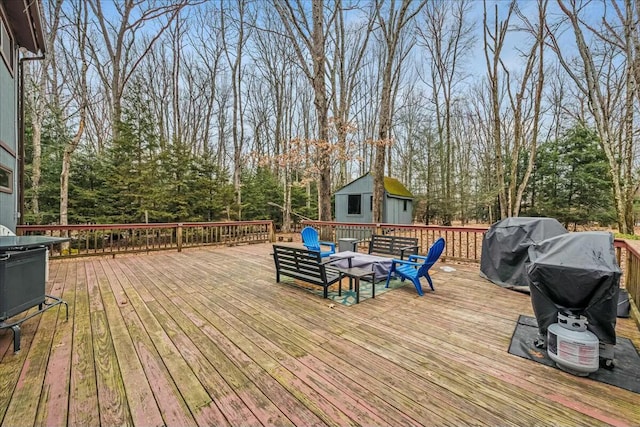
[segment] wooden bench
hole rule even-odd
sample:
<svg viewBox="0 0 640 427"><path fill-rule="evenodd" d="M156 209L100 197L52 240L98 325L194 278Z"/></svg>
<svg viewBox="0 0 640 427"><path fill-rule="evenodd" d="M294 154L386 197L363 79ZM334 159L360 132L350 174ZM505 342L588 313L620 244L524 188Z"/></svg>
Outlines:
<svg viewBox="0 0 640 427"><path fill-rule="evenodd" d="M389 255L403 260L405 255L418 254L418 238L389 235L379 235L373 234L369 242L368 253L376 255ZM354 252L357 245L358 242L354 242Z"/></svg>
<svg viewBox="0 0 640 427"><path fill-rule="evenodd" d="M305 282L323 287L323 297L328 298L328 287L337 282L340 283L342 276L340 272L331 269L327 269L327 264L336 261L327 259L323 262L319 252L311 251L305 248L298 248L291 246L277 245L273 245L273 254L276 270L276 281L280 282L280 275L291 277ZM341 283L339 286L339 295L341 295Z"/></svg>

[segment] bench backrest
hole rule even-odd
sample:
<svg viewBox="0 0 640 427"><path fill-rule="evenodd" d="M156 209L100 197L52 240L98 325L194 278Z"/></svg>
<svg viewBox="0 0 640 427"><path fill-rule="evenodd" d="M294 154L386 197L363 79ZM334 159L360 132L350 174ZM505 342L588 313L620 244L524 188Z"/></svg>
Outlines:
<svg viewBox="0 0 640 427"><path fill-rule="evenodd" d="M321 263L321 257L319 252L287 246L273 245L273 253L275 265L280 274L298 277L311 283L326 283L327 279L325 265Z"/></svg>
<svg viewBox="0 0 640 427"><path fill-rule="evenodd" d="M386 235L379 235L373 234L369 244L369 254L375 253L386 254L399 257L403 255L401 250L408 247L414 247L404 251L404 255L417 254L418 252L418 238L400 236Z"/></svg>

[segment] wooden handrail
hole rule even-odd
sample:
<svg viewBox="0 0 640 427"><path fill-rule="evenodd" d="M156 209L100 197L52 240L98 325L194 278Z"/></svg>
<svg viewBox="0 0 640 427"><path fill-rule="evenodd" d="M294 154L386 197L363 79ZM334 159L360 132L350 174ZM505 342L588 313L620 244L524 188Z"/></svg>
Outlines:
<svg viewBox="0 0 640 427"><path fill-rule="evenodd" d="M439 237L445 237L447 244L443 258L463 262L480 263L482 240L489 227L482 227L419 225L375 223L356 223L321 221L302 221L303 225L317 228L324 240L338 241L342 237L355 237L365 241L370 235L379 233L417 237L420 245L420 253L426 253L430 245ZM635 315L634 316L640 328L640 316L637 309L640 305L640 242L615 238L614 243L617 260L623 271L621 284L629 293ZM363 242L360 246L364 250L367 243Z"/></svg>
<svg viewBox="0 0 640 427"><path fill-rule="evenodd" d="M114 256L119 253L144 252L171 249L181 251L185 248L212 245L233 245L247 243L275 242L275 228L271 220L259 221L161 223L45 225L21 225L17 227L17 235L38 235L65 236L71 239L70 244L52 249L51 258L82 256L109 255ZM476 263L480 262L483 236L488 227L416 225L377 223L352 223L317 221L302 221L303 224L318 228L322 239L336 242L345 237L355 237L362 241L361 248L365 249L367 239L372 233L409 236L418 238L421 253L426 253L430 245L441 236L448 242L442 257L451 260ZM615 238L614 244L618 261L623 269L622 285L629 293L635 312L640 304L640 242Z"/></svg>
<svg viewBox="0 0 640 427"><path fill-rule="evenodd" d="M119 253L145 252L172 249L180 251L187 247L214 245L233 245L245 243L271 242L275 240L273 222L269 220L262 221L212 222L111 224L39 225L22 225L17 227L17 235L38 235L65 236L71 239L69 243L53 249L51 258L81 256L110 255L114 256Z"/></svg>

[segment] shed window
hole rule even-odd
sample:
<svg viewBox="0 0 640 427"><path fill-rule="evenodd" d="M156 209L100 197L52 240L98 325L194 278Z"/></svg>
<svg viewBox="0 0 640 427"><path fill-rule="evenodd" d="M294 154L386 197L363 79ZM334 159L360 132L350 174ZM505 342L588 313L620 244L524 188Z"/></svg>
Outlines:
<svg viewBox="0 0 640 427"><path fill-rule="evenodd" d="M348 195L348 214L351 215L357 215L361 214L361 200L362 196L360 194L356 195Z"/></svg>
<svg viewBox="0 0 640 427"><path fill-rule="evenodd" d="M373 209L373 196L370 196L370 211L374 210Z"/></svg>
<svg viewBox="0 0 640 427"><path fill-rule="evenodd" d="M11 193L13 192L13 182L12 171L4 166L0 166L0 192Z"/></svg>
<svg viewBox="0 0 640 427"><path fill-rule="evenodd" d="M406 200L404 200L403 206L403 210L406 212L407 211L408 201Z"/></svg>

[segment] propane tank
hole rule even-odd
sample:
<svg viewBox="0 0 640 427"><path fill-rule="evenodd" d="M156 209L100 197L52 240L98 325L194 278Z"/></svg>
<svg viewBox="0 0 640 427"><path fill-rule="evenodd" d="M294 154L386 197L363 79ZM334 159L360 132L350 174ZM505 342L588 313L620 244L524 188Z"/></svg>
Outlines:
<svg viewBox="0 0 640 427"><path fill-rule="evenodd" d="M599 367L599 341L596 335L587 330L587 321L586 317L573 314L569 312L558 312L558 322L549 326L547 332L547 351L549 356L556 364L561 369L578 376L586 376L590 373L597 371Z"/></svg>

